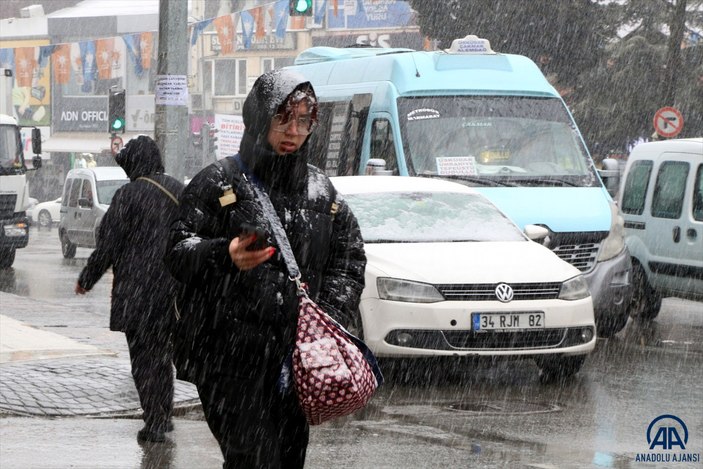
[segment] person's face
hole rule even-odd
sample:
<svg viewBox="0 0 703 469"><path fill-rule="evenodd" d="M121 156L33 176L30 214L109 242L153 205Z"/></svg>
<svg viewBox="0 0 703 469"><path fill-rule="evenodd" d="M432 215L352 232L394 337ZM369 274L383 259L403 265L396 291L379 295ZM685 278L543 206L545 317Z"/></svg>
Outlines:
<svg viewBox="0 0 703 469"><path fill-rule="evenodd" d="M313 124L309 106L307 102L301 101L298 105L293 107L290 111L285 114L276 114L271 121L267 138L269 143L273 149L278 155L282 155L292 153L298 150L312 130Z"/></svg>

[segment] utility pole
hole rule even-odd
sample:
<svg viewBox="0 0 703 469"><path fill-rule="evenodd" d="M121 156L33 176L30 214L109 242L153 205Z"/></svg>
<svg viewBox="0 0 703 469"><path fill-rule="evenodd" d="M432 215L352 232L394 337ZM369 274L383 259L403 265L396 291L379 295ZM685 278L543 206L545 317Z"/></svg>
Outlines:
<svg viewBox="0 0 703 469"><path fill-rule="evenodd" d="M180 181L184 180L185 153L188 147L189 124L188 119L187 69L188 47L187 14L187 0L159 0L159 34L155 113L155 139L163 156L166 172Z"/></svg>

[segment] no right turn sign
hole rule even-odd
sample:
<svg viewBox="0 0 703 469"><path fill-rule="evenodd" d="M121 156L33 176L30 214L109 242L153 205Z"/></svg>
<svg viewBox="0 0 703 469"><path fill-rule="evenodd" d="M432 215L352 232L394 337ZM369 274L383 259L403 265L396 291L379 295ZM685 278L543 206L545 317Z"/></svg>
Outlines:
<svg viewBox="0 0 703 469"><path fill-rule="evenodd" d="M683 128L684 121L680 112L675 107L663 107L656 111L653 122L656 133L661 136L667 138L672 138L679 134Z"/></svg>

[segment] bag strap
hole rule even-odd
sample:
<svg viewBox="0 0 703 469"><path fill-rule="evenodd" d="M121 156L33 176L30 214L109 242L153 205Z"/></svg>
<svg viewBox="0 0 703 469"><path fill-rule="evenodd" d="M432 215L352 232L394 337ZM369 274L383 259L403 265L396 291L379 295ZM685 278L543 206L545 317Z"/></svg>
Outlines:
<svg viewBox="0 0 703 469"><path fill-rule="evenodd" d="M301 282L301 277L299 268L285 230L282 225L279 217L269 197L260 181L251 172L243 161L238 153L232 159L239 167L245 180L250 183L256 198L261 205L264 215L269 223L272 230L272 234L279 248L289 273L289 279L297 284L299 295L308 296Z"/></svg>
<svg viewBox="0 0 703 469"><path fill-rule="evenodd" d="M144 180L149 182L157 187L163 192L178 206L179 202L177 198L161 184L150 178L143 176L136 178L139 180Z"/></svg>

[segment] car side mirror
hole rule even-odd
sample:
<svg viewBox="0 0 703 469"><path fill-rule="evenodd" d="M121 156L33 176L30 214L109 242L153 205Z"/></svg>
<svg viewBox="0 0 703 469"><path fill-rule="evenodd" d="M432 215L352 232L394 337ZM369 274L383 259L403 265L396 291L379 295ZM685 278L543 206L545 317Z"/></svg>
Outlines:
<svg viewBox="0 0 703 469"><path fill-rule="evenodd" d="M38 169L42 167L42 163L43 163L41 156L40 156L37 155L32 158L33 169Z"/></svg>
<svg viewBox="0 0 703 469"><path fill-rule="evenodd" d="M78 200L78 204L80 208L91 208L93 204L92 201L86 198L79 198Z"/></svg>
<svg viewBox="0 0 703 469"><path fill-rule="evenodd" d="M547 238L549 234L549 230L542 226L530 224L524 226L524 231L525 235L531 240L537 242L541 242Z"/></svg>
<svg viewBox="0 0 703 469"><path fill-rule="evenodd" d="M40 129L35 127L36 128L32 128L31 135L32 151L36 156L42 153L41 133Z"/></svg>
<svg viewBox="0 0 703 469"><path fill-rule="evenodd" d="M602 162L602 168L599 172L599 174L603 180L606 189L613 198L616 198L620 183L620 166L617 160L613 158L605 158Z"/></svg>

